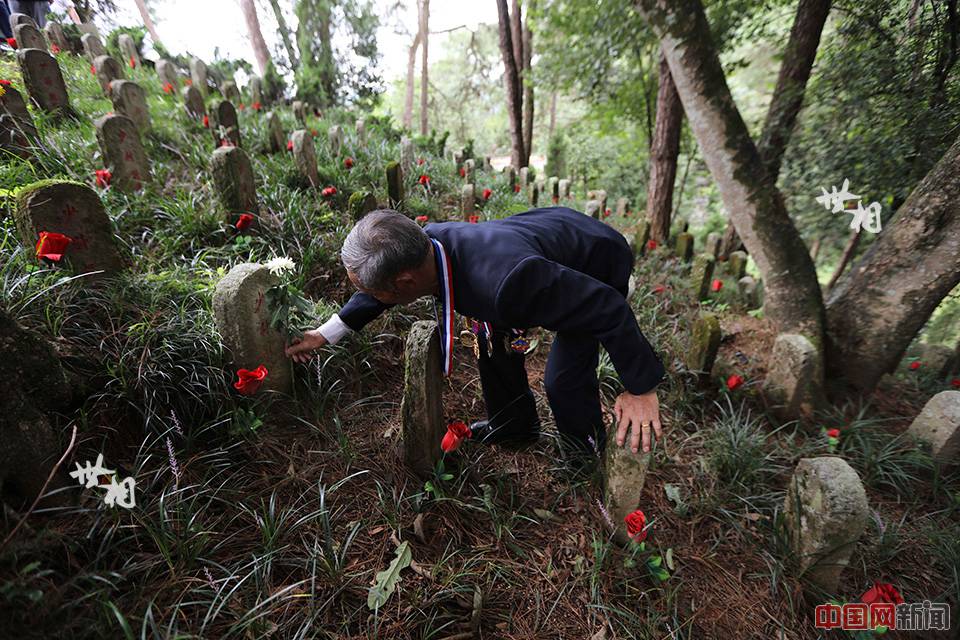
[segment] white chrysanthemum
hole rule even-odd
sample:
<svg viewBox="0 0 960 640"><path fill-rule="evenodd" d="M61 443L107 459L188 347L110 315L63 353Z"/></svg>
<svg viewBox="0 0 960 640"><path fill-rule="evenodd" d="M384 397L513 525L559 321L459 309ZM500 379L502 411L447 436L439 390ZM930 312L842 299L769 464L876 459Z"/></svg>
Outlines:
<svg viewBox="0 0 960 640"><path fill-rule="evenodd" d="M275 257L266 263L267 268L275 275L279 276L280 275L287 271L291 271L295 269L295 264L293 260L287 257Z"/></svg>

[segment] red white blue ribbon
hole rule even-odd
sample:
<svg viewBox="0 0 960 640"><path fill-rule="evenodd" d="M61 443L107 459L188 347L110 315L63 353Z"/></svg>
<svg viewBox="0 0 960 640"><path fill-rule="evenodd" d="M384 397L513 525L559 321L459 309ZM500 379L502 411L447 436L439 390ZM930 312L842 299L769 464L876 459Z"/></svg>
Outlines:
<svg viewBox="0 0 960 640"><path fill-rule="evenodd" d="M435 311L440 332L441 351L444 375L449 376L452 369L454 330L454 304L452 280L452 270L449 259L442 245L435 239L431 238L436 250L435 255L436 264L441 286L441 295L439 308L435 300Z"/></svg>

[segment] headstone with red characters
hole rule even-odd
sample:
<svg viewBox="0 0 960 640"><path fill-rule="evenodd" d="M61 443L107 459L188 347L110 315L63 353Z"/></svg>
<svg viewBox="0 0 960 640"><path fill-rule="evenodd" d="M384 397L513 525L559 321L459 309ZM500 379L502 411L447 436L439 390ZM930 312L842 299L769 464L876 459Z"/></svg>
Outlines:
<svg viewBox="0 0 960 640"><path fill-rule="evenodd" d="M213 114L214 120L213 135L217 146L220 147L228 144L237 147L241 147L241 139L238 116L234 105L228 100L222 100L218 102Z"/></svg>
<svg viewBox="0 0 960 640"><path fill-rule="evenodd" d="M85 55L92 63L98 56L109 55L103 44L98 36L92 33L87 33L81 36L81 40Z"/></svg>
<svg viewBox="0 0 960 640"><path fill-rule="evenodd" d="M236 214L249 213L255 216L258 212L259 208L257 200L256 185L251 162L246 153L239 147L229 146L219 148L214 151L211 163L211 169L216 189L223 207L232 219Z"/></svg>
<svg viewBox="0 0 960 640"><path fill-rule="evenodd" d="M104 55L96 58L93 64L96 76L104 94L109 95L110 91L110 83L115 80L120 80L124 79L124 74L122 65L114 58L110 56Z"/></svg>
<svg viewBox="0 0 960 640"><path fill-rule="evenodd" d="M36 22L29 15L17 12L15 12L10 14L9 19L9 23L12 28L19 25L23 24L27 24L37 26Z"/></svg>
<svg viewBox="0 0 960 640"><path fill-rule="evenodd" d="M123 56L125 64L129 65L131 60L133 61L133 66L139 67L141 64L141 58L134 39L128 34L121 34L118 38L118 45Z"/></svg>
<svg viewBox="0 0 960 640"><path fill-rule="evenodd" d="M29 23L22 23L12 27L14 36L17 42L17 46L24 49L31 48L39 49L44 51L48 50L47 42L42 33L35 24Z"/></svg>
<svg viewBox="0 0 960 640"><path fill-rule="evenodd" d="M0 149L22 158L26 158L32 156L32 148L37 135L37 131L21 94L11 86L3 86L3 94L0 98Z"/></svg>
<svg viewBox="0 0 960 640"><path fill-rule="evenodd" d="M112 174L111 187L126 192L132 192L141 189L151 178L150 162L142 145L136 124L127 116L120 114L109 114L98 119L94 123L101 152L106 166Z"/></svg>
<svg viewBox="0 0 960 640"><path fill-rule="evenodd" d="M127 80L115 80L110 83L110 95L115 111L124 115L131 119L142 134L148 132L151 128L151 119L144 89L137 83Z"/></svg>
<svg viewBox="0 0 960 640"><path fill-rule="evenodd" d="M31 99L38 108L47 112L60 115L67 115L72 113L69 98L63 76L55 58L47 52L36 49L22 49L17 52L17 57L24 83Z"/></svg>
<svg viewBox="0 0 960 640"><path fill-rule="evenodd" d="M203 96L201 92L194 83L183 88L182 92L184 103L184 107L189 117L200 121L206 113L205 105Z"/></svg>
<svg viewBox="0 0 960 640"><path fill-rule="evenodd" d="M180 83L179 74L174 64L168 60L162 59L156 62L155 68L162 84L168 84L175 90L179 89Z"/></svg>
<svg viewBox="0 0 960 640"><path fill-rule="evenodd" d="M48 21L44 27L43 31L52 48L55 45L60 51L67 52L72 51L72 45L65 35L62 27L59 23L52 21Z"/></svg>

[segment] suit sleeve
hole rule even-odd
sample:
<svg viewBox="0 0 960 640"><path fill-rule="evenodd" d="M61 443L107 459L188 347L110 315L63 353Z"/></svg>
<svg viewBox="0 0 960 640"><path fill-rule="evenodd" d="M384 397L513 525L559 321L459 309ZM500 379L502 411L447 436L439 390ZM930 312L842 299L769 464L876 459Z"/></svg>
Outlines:
<svg viewBox="0 0 960 640"><path fill-rule="evenodd" d="M540 326L549 330L586 332L596 337L607 351L627 391L633 394L641 394L653 390L666 373L663 364L641 332L633 312L623 295L608 285L587 275L539 256L534 256L524 260L511 271L500 285L496 301L498 315L510 325L518 327Z"/></svg>
<svg viewBox="0 0 960 640"><path fill-rule="evenodd" d="M347 302L338 313L341 320L353 331L358 331L382 314L386 310L396 305L384 303L365 293L358 291Z"/></svg>

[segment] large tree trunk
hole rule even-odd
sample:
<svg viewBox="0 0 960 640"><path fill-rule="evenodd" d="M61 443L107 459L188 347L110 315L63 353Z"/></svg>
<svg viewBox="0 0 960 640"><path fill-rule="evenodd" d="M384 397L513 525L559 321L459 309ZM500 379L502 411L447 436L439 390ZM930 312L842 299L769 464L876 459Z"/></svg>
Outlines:
<svg viewBox="0 0 960 640"><path fill-rule="evenodd" d="M134 0L141 15L144 25L148 31L154 43L160 44L161 42L157 31L144 0Z"/></svg>
<svg viewBox="0 0 960 640"><path fill-rule="evenodd" d="M523 86L523 120L524 150L525 154L523 166L527 166L532 149L532 145L534 114L534 95L533 78L531 73L532 57L532 32L529 26L529 5L522 32L522 47L521 82Z"/></svg>
<svg viewBox="0 0 960 640"><path fill-rule="evenodd" d="M660 243L666 243L670 229L674 186L676 174L683 114L683 106L672 78L666 58L661 51L660 60L655 127L650 152L650 172L647 203L647 215L651 224L650 237Z"/></svg>
<svg viewBox="0 0 960 640"><path fill-rule="evenodd" d="M736 229L755 260L764 278L766 291L764 309L779 331L803 334L820 350L823 346L825 314L820 288L809 253L786 210L783 198L766 170L727 85L702 4L699 0L639 0L637 6L658 36L692 130Z"/></svg>
<svg viewBox="0 0 960 640"><path fill-rule="evenodd" d="M422 10L420 16L420 34L422 51L421 64L420 111L420 134L425 137L428 133L428 86L429 82L428 65L429 13L429 0L422 0Z"/></svg>
<svg viewBox="0 0 960 640"><path fill-rule="evenodd" d="M507 6L506 0L497 0L499 23L499 43L504 65L504 81L507 98L508 113L511 130L512 147L511 160L513 166L519 168L527 165L522 161L526 157L522 127L522 96L518 72L518 66L514 57L515 50L511 30L510 17Z"/></svg>
<svg viewBox="0 0 960 640"><path fill-rule="evenodd" d="M831 0L800 0L787 45L785 49L776 87L771 100L758 147L763 161L774 184L778 177L784 152L787 146L803 102L806 87L817 52L822 31L831 6ZM741 244L731 223L724 235L722 255L727 258L731 252L739 249Z"/></svg>
<svg viewBox="0 0 960 640"><path fill-rule="evenodd" d="M829 357L827 367L829 376L843 378L865 391L873 388L881 376L895 368L907 347L945 296L960 282L960 171L960 138L911 193L888 226L860 259L829 294L827 304Z"/></svg>
<svg viewBox="0 0 960 640"><path fill-rule="evenodd" d="M549 118L548 133L547 140L548 142L553 139L556 123L557 94L554 90L551 95L550 101Z"/></svg>
<svg viewBox="0 0 960 640"><path fill-rule="evenodd" d="M412 126L413 111L416 56L420 43L420 32L418 27L418 31L409 49L408 58L406 86L404 109L402 124L405 129L410 130Z"/></svg>
<svg viewBox="0 0 960 640"><path fill-rule="evenodd" d="M296 70L299 65L297 53L290 36L290 32L279 4L278 0L269 0L278 23L278 29L288 55L290 61L291 69Z"/></svg>
<svg viewBox="0 0 960 640"><path fill-rule="evenodd" d="M240 5L246 22L251 43L261 76L265 74L270 62L270 57L268 49L262 34L260 25L254 0L240 0Z"/></svg>

